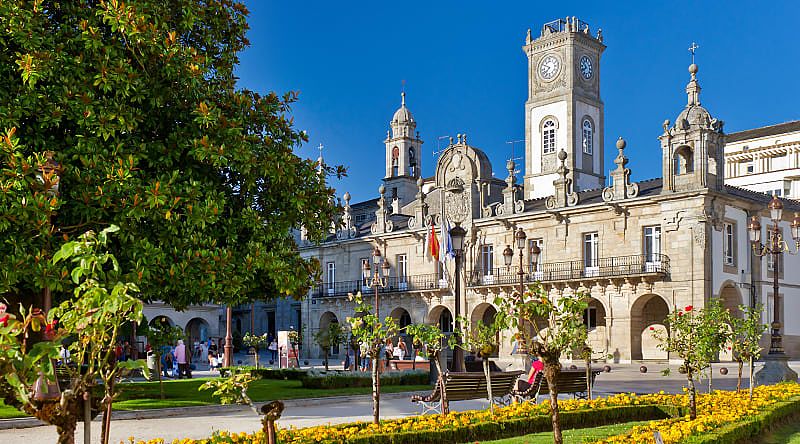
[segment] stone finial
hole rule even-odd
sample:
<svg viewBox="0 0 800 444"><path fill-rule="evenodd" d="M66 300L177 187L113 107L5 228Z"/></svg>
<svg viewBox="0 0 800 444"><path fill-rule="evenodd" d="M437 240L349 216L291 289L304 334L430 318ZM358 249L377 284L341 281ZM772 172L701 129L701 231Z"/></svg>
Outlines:
<svg viewBox="0 0 800 444"><path fill-rule="evenodd" d="M697 80L696 75L698 71L698 66L693 63L689 66L689 70L691 77L690 82L688 83L686 88L687 98L687 106L700 105L699 96L701 89Z"/></svg>
<svg viewBox="0 0 800 444"><path fill-rule="evenodd" d="M376 234L391 232L393 228L392 222L388 220L388 211L386 205L386 200L385 195L386 189L385 185L381 184L378 189L380 196L377 202L378 208L375 213L376 215L376 219L371 228L371 233Z"/></svg>
<svg viewBox="0 0 800 444"><path fill-rule="evenodd" d="M566 165L567 153L562 149L557 156L561 164L557 170L558 178L553 181L555 190L555 194L546 199L545 204L547 209L552 209L577 205L579 198L577 194L572 191L572 180L568 176L570 171Z"/></svg>
<svg viewBox="0 0 800 444"><path fill-rule="evenodd" d="M509 159L506 164L508 175L506 181L507 187L503 189L503 200L502 204L496 206L495 213L498 216L509 215L523 212L524 208L524 203L520 200L516 200L516 190L517 192L515 171L516 165L513 159Z"/></svg>
<svg viewBox="0 0 800 444"><path fill-rule="evenodd" d="M408 227L412 229L423 227L428 211L428 206L425 200L425 194L423 191L424 181L420 176L416 182L418 189L417 196L416 194L417 202L414 211L414 216L408 220Z"/></svg>
<svg viewBox="0 0 800 444"><path fill-rule="evenodd" d="M532 29L528 28L526 38L526 44L530 44L532 41L531 30Z"/></svg>
<svg viewBox="0 0 800 444"><path fill-rule="evenodd" d="M615 170L611 172L612 185L603 189L602 197L605 202L617 201L637 196L639 191L638 183L630 183L630 169L626 168L629 159L624 155L624 150L626 146L626 141L620 136L615 144L619 152L614 162L617 166Z"/></svg>
<svg viewBox="0 0 800 444"><path fill-rule="evenodd" d="M350 238L351 239L356 237L357 231L353 223L352 210L350 204L351 196L349 192L345 192L343 196L344 203L343 208L343 214L340 228L337 232L337 238L341 240Z"/></svg>

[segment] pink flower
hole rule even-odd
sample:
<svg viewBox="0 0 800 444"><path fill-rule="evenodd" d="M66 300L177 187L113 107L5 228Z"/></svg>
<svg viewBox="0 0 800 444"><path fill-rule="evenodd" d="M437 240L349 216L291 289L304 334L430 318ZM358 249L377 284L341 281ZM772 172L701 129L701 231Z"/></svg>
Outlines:
<svg viewBox="0 0 800 444"><path fill-rule="evenodd" d="M685 311L692 311L693 307L692 305L688 305L685 307Z"/></svg>
<svg viewBox="0 0 800 444"><path fill-rule="evenodd" d="M0 314L5 314L7 309L7 305L1 302L0 303Z"/></svg>

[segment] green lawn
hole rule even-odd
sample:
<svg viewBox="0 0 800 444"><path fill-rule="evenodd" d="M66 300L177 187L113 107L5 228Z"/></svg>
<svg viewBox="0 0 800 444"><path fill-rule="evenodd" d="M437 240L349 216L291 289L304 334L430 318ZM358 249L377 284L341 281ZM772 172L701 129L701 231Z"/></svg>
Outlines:
<svg viewBox="0 0 800 444"><path fill-rule="evenodd" d="M120 394L113 406L115 410L135 410L193 406L217 404L216 400L211 397L211 391L198 391L198 387L208 379L196 379L172 380L164 382L165 395L166 399L160 399L158 382L125 383L120 385ZM259 402L281 399L282 400L291 399L363 394L371 394L371 387L333 389L327 390L302 388L300 381L292 380L265 380L254 381L250 386L248 394L254 401ZM430 386L382 386L381 393L392 393L408 391L430 391ZM0 401L0 419L22 417L26 416L15 409L4 405Z"/></svg>
<svg viewBox="0 0 800 444"><path fill-rule="evenodd" d="M794 422L785 425L772 431L763 438L761 442L763 444L800 444L800 423Z"/></svg>
<svg viewBox="0 0 800 444"><path fill-rule="evenodd" d="M564 443L578 443L589 442L624 433L634 426L646 424L650 421L639 421L592 428L563 430ZM541 432L518 437L499 440L481 442L481 444L551 444L553 441L552 432Z"/></svg>

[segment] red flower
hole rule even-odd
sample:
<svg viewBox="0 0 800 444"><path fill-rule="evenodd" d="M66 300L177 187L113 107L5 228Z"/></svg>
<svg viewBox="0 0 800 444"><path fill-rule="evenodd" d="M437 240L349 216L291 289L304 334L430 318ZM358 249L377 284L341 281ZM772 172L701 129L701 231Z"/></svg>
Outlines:
<svg viewBox="0 0 800 444"><path fill-rule="evenodd" d="M733 349L731 347L727 347L727 348L729 351Z"/></svg>
<svg viewBox="0 0 800 444"><path fill-rule="evenodd" d="M678 316L682 316L684 314L680 311L678 311Z"/></svg>
<svg viewBox="0 0 800 444"><path fill-rule="evenodd" d="M7 326L10 315L6 314L2 315L4 316L0 316L0 323L1 323L3 327L5 327Z"/></svg>
<svg viewBox="0 0 800 444"><path fill-rule="evenodd" d="M692 311L693 307L692 305L688 305L685 307L685 311Z"/></svg>
<svg viewBox="0 0 800 444"><path fill-rule="evenodd" d="M649 330L654 331L655 330L654 327L650 326L652 327L649 327Z"/></svg>

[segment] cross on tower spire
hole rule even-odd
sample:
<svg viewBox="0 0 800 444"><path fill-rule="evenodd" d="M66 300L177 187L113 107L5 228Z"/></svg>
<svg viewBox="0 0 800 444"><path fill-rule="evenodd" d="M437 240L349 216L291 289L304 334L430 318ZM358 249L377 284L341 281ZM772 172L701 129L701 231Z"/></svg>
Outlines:
<svg viewBox="0 0 800 444"><path fill-rule="evenodd" d="M695 62L695 53L698 48L699 50L699 45L696 44L696 42L692 42L689 48L688 49L691 54L692 62L693 65Z"/></svg>

